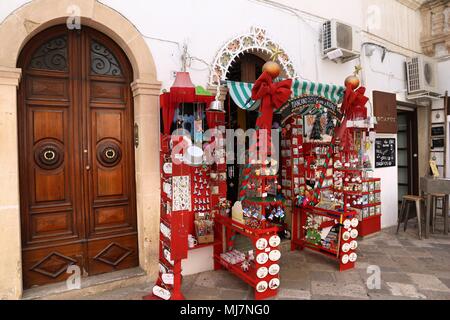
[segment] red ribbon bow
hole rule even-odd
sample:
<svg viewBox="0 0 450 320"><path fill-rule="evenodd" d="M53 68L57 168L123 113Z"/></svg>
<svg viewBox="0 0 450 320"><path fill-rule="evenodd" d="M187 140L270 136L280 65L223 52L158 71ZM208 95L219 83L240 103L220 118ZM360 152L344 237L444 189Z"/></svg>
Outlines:
<svg viewBox="0 0 450 320"><path fill-rule="evenodd" d="M264 129L269 130L272 128L273 110L279 108L288 100L291 95L292 80L290 79L285 80L275 83L273 83L270 75L265 71L257 80L252 90L252 98L254 101L261 99L260 116L257 120L256 125L259 129Z"/></svg>
<svg viewBox="0 0 450 320"><path fill-rule="evenodd" d="M368 100L368 98L364 96L366 89L363 87L359 87L357 90L353 91L349 84L345 90L345 94L341 110L345 115L348 120L367 119L367 110L365 106Z"/></svg>

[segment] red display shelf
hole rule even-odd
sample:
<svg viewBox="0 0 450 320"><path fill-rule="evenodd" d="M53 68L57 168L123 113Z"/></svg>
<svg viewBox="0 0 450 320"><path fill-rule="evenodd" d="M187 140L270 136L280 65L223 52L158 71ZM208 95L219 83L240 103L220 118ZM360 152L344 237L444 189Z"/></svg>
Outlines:
<svg viewBox="0 0 450 320"><path fill-rule="evenodd" d="M220 257L220 256L215 254L214 259L221 264L225 268L248 284L253 287L256 287L258 280L257 282L256 270L252 265L247 272L244 272L241 267L241 264L236 264L234 265L229 263L221 258Z"/></svg>
<svg viewBox="0 0 450 320"><path fill-rule="evenodd" d="M216 216L215 218L216 222L225 226L241 234L255 238L259 238L260 236L265 235L272 233L276 233L280 230L278 226L273 226L268 228L262 229L257 229L251 228L228 217L220 216Z"/></svg>
<svg viewBox="0 0 450 320"><path fill-rule="evenodd" d="M214 252L215 270L224 268L254 288L254 294L255 300L260 300L276 296L278 292L277 288L272 289L268 287L273 280L279 278L278 274L274 275L267 275L262 279L258 278L257 273L257 268L265 267L268 268L271 264L278 263L269 260L264 264L257 264L255 260L247 271L245 273L241 267L241 263L233 265L221 258L221 253L223 253L223 242L224 240L227 247L232 246L237 232L251 239L255 256L256 257L261 253L273 250L279 250L279 247L267 247L263 250L256 249L256 243L258 239L263 238L268 242L270 237L277 235L279 229L276 226L263 229L257 229L251 228L241 223L235 221L228 217L220 216L215 216L216 227L219 226L218 230L222 229L220 232L219 243L214 246ZM266 282L266 289L260 292L256 288Z"/></svg>
<svg viewBox="0 0 450 320"><path fill-rule="evenodd" d="M292 217L293 221L291 246L291 250L301 249L302 250L306 248L323 254L333 259L338 262L340 271L342 271L354 268L355 264L354 262L343 263L342 260L343 256L351 252L345 253L340 248L343 243L352 241L353 239L343 240L343 234L346 230L343 225L343 221L346 219L351 219L356 217L356 211L348 211L342 212L309 206L305 206L301 208L296 207L293 211ZM306 225L307 213L310 213L314 215L319 215L328 217L332 219L337 219L340 225L338 235L338 250L328 249L328 248L308 242L305 239L306 234L303 227ZM354 252L355 250L350 251Z"/></svg>
<svg viewBox="0 0 450 320"><path fill-rule="evenodd" d="M360 222L358 226L358 231L360 236L363 237L379 232L381 229L381 214L376 215L365 218L361 221Z"/></svg>
<svg viewBox="0 0 450 320"><path fill-rule="evenodd" d="M215 242L204 244L199 244L192 248L187 249L190 251L192 251L198 249L199 249L207 247L213 246L220 243L220 241L213 241Z"/></svg>
<svg viewBox="0 0 450 320"><path fill-rule="evenodd" d="M374 203L361 205L353 205L352 207L359 209L369 207L374 207L382 204L380 203L382 202L378 202Z"/></svg>

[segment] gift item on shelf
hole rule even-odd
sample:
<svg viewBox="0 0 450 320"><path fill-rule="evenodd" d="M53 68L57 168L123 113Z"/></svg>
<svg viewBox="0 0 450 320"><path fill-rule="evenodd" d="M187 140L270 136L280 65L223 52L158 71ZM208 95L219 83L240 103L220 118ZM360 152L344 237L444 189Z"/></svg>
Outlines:
<svg viewBox="0 0 450 320"><path fill-rule="evenodd" d="M339 264L339 270L342 271L353 268L357 257L355 251L357 247L356 239L358 235L357 229L359 222L356 217L357 213L354 211L337 211L340 209L324 209L307 205L300 208L296 207L293 213L293 233L291 243L291 250L302 249L307 248L319 252L337 260Z"/></svg>
<svg viewBox="0 0 450 320"><path fill-rule="evenodd" d="M223 244L214 247L215 269L225 268L254 288L254 298L258 300L276 296L280 282L279 277L280 267L279 262L281 255L279 248L281 240L278 235L278 227L258 228L252 228L248 225L242 224L230 218L222 216L215 216L215 223L225 228L224 235L225 246L229 249L223 254ZM236 233L249 238L252 244L252 250L248 252L247 256L243 253L233 249Z"/></svg>
<svg viewBox="0 0 450 320"><path fill-rule="evenodd" d="M214 242L213 215L212 210L213 206L211 198L210 187L211 174L208 166L204 165L200 167L192 168L193 172L193 202L194 222L196 237L199 244L206 244Z"/></svg>

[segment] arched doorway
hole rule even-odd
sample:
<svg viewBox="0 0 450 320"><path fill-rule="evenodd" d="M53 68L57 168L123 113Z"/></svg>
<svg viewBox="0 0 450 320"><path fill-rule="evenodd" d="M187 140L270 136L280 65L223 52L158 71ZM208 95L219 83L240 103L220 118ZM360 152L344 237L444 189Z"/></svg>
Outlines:
<svg viewBox="0 0 450 320"><path fill-rule="evenodd" d="M266 61L266 60L261 57L250 52L247 52L237 58L228 70L225 80L241 82L254 83L262 73L262 68ZM226 100L228 104L228 108L226 117L227 123L227 129L231 129L235 130L240 129L245 130L250 129L254 129L257 117L258 117L258 110L252 111L244 110L239 107L228 94ZM229 164L227 169L228 169L227 181L228 185L227 192L227 198L234 203L238 198L239 187L240 183L239 178L239 174L240 170L236 160L233 164ZM235 150L235 155L237 155L237 150Z"/></svg>
<svg viewBox="0 0 450 320"><path fill-rule="evenodd" d="M24 71L18 93L19 170L21 202L22 247L23 284L25 288L65 280L67 267L73 264L79 266L83 275L93 275L133 267L139 264L136 206L133 132L134 122L132 95L130 85L133 79L131 64L119 46L107 36L89 27L84 27L79 31L69 31L65 25L50 28L34 36L24 47L18 60L18 66Z"/></svg>

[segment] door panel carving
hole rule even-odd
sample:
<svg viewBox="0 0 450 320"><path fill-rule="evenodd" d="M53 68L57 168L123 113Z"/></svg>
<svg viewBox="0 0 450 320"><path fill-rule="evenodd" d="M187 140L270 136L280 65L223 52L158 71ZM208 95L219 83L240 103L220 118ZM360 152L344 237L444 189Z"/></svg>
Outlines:
<svg viewBox="0 0 450 320"><path fill-rule="evenodd" d="M72 32L61 26L49 29L35 36L24 48L19 59L19 65L23 70L23 80L20 85L18 112L19 117L21 206L24 288L67 279L66 268L75 263L90 275L138 266L138 257L134 176L134 149L132 143L133 117L130 87L132 76L131 67L124 53L111 39L92 29L84 26L81 32Z"/></svg>

